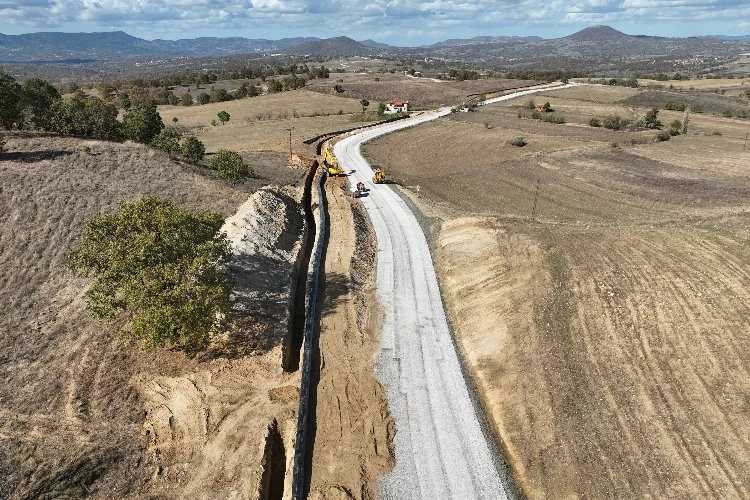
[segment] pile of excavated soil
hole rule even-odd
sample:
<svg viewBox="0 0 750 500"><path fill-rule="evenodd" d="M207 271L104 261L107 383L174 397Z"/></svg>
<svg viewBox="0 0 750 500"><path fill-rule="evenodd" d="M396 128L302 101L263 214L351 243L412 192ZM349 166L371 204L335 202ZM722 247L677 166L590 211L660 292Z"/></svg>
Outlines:
<svg viewBox="0 0 750 500"><path fill-rule="evenodd" d="M325 298L322 308L318 355L316 360L319 370L312 375L319 378L316 397L312 406L315 412L314 447L310 493L310 499L377 499L377 478L392 469L394 462L392 440L395 429L389 414L384 389L374 376L374 365L379 348L379 317L374 292L373 272L375 257L374 234L361 205L349 197L349 191L340 188L346 185L346 179L328 179L327 190L330 234L325 263Z"/></svg>
<svg viewBox="0 0 750 500"><path fill-rule="evenodd" d="M216 358L198 365L194 371L177 377L154 376L146 373L137 375L132 381L145 401L146 416L143 428L149 439L148 453L157 470L151 482L150 491L175 496L194 498L257 498L263 478L267 427L276 420L282 443L282 467L272 472L290 485L293 439L296 429L299 375L283 373L281 369L281 345L287 332L286 323L291 296L290 283L296 257L299 250L303 219L292 193L264 187L252 195L224 225L233 253L231 268L233 330L214 343L207 357Z"/></svg>

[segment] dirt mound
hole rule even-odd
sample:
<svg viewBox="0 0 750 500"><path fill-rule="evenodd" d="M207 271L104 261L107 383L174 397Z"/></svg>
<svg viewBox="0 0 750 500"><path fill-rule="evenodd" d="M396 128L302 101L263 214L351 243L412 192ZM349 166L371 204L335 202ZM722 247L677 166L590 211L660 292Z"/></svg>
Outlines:
<svg viewBox="0 0 750 500"><path fill-rule="evenodd" d="M288 308L291 298L291 275L299 248L303 219L292 191L263 188L253 194L224 225L233 253L230 267L233 329L212 345L209 355L220 358L201 366L198 371L179 377L156 377L146 374L136 376L134 383L146 402L145 432L149 439L149 456L158 468L154 482L157 489L189 497L230 496L237 498L255 498L261 486L265 430L271 421L277 421L284 449L291 450L296 424L299 379L297 375L283 374L280 366L282 341L287 332ZM285 474L281 468L282 482Z"/></svg>

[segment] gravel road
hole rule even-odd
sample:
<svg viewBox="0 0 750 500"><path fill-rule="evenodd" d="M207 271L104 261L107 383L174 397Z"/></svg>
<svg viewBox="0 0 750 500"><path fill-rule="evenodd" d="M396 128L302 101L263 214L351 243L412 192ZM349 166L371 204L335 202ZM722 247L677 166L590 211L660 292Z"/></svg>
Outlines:
<svg viewBox="0 0 750 500"><path fill-rule="evenodd" d="M334 153L348 175L351 186L362 181L369 191L362 201L372 221L377 236L377 297L384 311L381 339L381 350L376 369L378 378L386 389L390 411L395 421L397 431L394 439L396 466L392 472L381 479L381 497L385 499L507 499L505 488L497 471L490 446L483 432L466 384L448 326L428 245L420 225L407 205L389 186L372 184L372 170L360 153L360 145L378 136L436 119L451 112L448 107L416 117L380 126L340 140L334 147ZM533 92L523 91L489 101L503 100Z"/></svg>

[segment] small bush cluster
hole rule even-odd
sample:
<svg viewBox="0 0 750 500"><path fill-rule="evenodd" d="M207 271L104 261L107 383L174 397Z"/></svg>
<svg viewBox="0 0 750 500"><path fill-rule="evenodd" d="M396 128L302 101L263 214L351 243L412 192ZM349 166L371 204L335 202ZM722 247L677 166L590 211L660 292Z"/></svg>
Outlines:
<svg viewBox="0 0 750 500"><path fill-rule="evenodd" d="M601 120L597 119L599 118L592 117L588 122L589 126L594 127L601 127L602 125Z"/></svg>
<svg viewBox="0 0 750 500"><path fill-rule="evenodd" d="M511 145L518 147L523 147L528 144L527 143L522 136L515 136L511 141Z"/></svg>
<svg viewBox="0 0 750 500"><path fill-rule="evenodd" d="M607 129L612 130L623 130L629 125L629 121L617 115L609 115L602 121L602 125Z"/></svg>
<svg viewBox="0 0 750 500"><path fill-rule="evenodd" d="M669 131L664 130L660 131L656 134L656 139L660 142L662 142L670 140L672 136Z"/></svg>
<svg viewBox="0 0 750 500"><path fill-rule="evenodd" d="M237 152L221 149L217 153L208 160L208 167L215 170L220 178L232 184L238 184L244 180L244 178L255 175L252 170Z"/></svg>

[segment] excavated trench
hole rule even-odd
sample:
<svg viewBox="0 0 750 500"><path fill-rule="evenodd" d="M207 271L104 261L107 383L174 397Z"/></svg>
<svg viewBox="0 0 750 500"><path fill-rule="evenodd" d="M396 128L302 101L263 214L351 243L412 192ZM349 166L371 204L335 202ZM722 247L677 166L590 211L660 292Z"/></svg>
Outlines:
<svg viewBox="0 0 750 500"><path fill-rule="evenodd" d="M301 349L304 337L304 330L306 310L305 306L307 281L310 261L316 235L316 226L312 208L311 195L312 185L319 165L317 159L308 171L305 179L302 202L305 220L302 238L302 245L295 263L291 286L293 291L289 306L289 322L288 333L282 351L282 369L286 372L294 372L299 369Z"/></svg>
<svg viewBox="0 0 750 500"><path fill-rule="evenodd" d="M259 500L282 500L284 491L284 482L286 470L286 453L282 437L278 429L278 424L276 418L269 423L266 438L263 459L263 471L258 496Z"/></svg>

